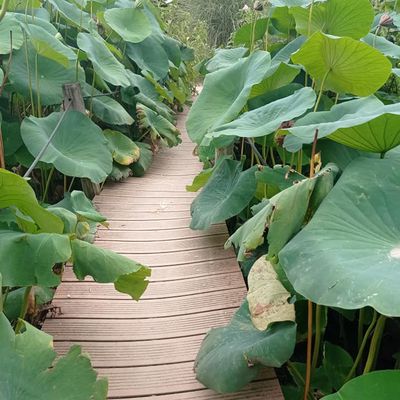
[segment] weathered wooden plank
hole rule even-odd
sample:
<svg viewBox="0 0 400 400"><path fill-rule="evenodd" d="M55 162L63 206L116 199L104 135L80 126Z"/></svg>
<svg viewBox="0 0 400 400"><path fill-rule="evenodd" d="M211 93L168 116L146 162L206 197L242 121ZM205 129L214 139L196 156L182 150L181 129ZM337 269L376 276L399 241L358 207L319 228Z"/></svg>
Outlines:
<svg viewBox="0 0 400 400"><path fill-rule="evenodd" d="M241 274L238 270L230 273L187 279L183 279L172 282L170 281L151 282L143 297L145 299L166 298L173 297L186 296L203 293L233 289L244 288ZM113 284L102 284L86 281L82 282L76 281L64 282L58 289L56 293L56 298L91 299L125 299L130 298L125 294L115 291Z"/></svg>
<svg viewBox="0 0 400 400"><path fill-rule="evenodd" d="M130 300L113 300L75 299L71 298L61 299L56 299L53 304L61 309L61 313L57 318L87 318L106 319L157 318L171 316L179 316L219 310L222 304L230 305L228 307L240 307L247 292L242 288L208 293L191 295L191 296L143 300L137 303Z"/></svg>
<svg viewBox="0 0 400 400"><path fill-rule="evenodd" d="M48 319L46 322L46 332L54 336L59 340L81 341L102 341L113 342L131 340L141 341L146 340L154 340L170 338L176 338L188 336L206 334L211 327L225 326L229 322L236 309L234 308L175 317L136 319L107 319Z"/></svg>

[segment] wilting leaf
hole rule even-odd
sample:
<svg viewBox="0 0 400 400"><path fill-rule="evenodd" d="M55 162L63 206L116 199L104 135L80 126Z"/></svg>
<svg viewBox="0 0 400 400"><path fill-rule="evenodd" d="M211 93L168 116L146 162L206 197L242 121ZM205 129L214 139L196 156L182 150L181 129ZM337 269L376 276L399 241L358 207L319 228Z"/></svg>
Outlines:
<svg viewBox="0 0 400 400"><path fill-rule="evenodd" d="M112 168L112 157L101 129L82 113L75 111L68 111L51 143L41 159L41 161L53 164L57 170L68 176L83 177L90 178L94 183L99 183L105 180ZM62 114L55 112L44 118L29 117L24 119L21 128L21 134L25 144L31 153L36 157L47 142L50 136L57 124Z"/></svg>
<svg viewBox="0 0 400 400"><path fill-rule="evenodd" d="M393 294L400 283L400 213L397 205L400 192L398 182L400 178L399 159L385 160L358 158L347 167L339 181L324 201L311 221L279 254L280 262L296 291L307 298L318 304L347 309L358 309L369 305L383 314L391 316L400 316L400 302Z"/></svg>
<svg viewBox="0 0 400 400"><path fill-rule="evenodd" d="M289 359L293 352L296 340L296 324L289 322L275 324L265 331L261 332L254 327L250 317L247 300L236 313L228 326L211 330L204 340L195 362L196 378L204 385L220 393L237 392L258 376L262 366L279 367Z"/></svg>
<svg viewBox="0 0 400 400"><path fill-rule="evenodd" d="M3 399L23 399L28 392L30 400L53 400L57 398L68 400L84 400L93 399L95 393L99 393L101 386L103 395L95 399L105 400L107 396L107 383L102 379L98 380L97 374L92 368L89 358L82 353L80 346L73 346L65 356L55 361L57 355L53 349L52 337L25 322L25 332L15 335L11 326L4 314L0 314L0 335L2 339L0 343L0 368L2 372L0 376L0 385Z"/></svg>
<svg viewBox="0 0 400 400"><path fill-rule="evenodd" d="M247 206L254 195L256 188L256 183L255 174L256 166L243 172L243 165L237 161L227 159L217 166L208 182L201 192L192 204L191 209L192 217L191 228L198 230L205 230L213 224L222 222L238 214Z"/></svg>
<svg viewBox="0 0 400 400"><path fill-rule="evenodd" d="M140 156L140 150L136 143L135 143L128 137L121 132L109 130L106 130L102 132L108 141L108 146L113 155L113 159L119 164L127 166L138 160Z"/></svg>
<svg viewBox="0 0 400 400"><path fill-rule="evenodd" d="M348 37L339 38L326 35L320 32L316 32L292 57L293 62L303 65L306 70L317 83L318 89L324 81L324 90L331 90L338 93L349 93L360 96L369 96L378 90L386 81L390 75L392 67L390 61L377 50L364 43Z"/></svg>
<svg viewBox="0 0 400 400"><path fill-rule="evenodd" d="M180 137L180 133L176 126L169 121L161 115L160 115L151 109L142 104L138 104L137 108L140 127L145 130L149 130L151 136L153 141L157 141L158 138L170 147L177 146L181 141Z"/></svg>
<svg viewBox="0 0 400 400"><path fill-rule="evenodd" d="M138 176L139 177L143 176L150 167L152 163L153 157L153 153L151 149L151 146L146 143L140 142L136 144L139 146L140 150L140 156L139 160L132 165L131 168L134 176Z"/></svg>
<svg viewBox="0 0 400 400"><path fill-rule="evenodd" d="M113 283L117 291L128 294L135 300L139 300L146 289L148 285L147 277L151 276L151 271L146 267L116 253L79 240L72 240L72 250L73 268L78 279L83 280L87 275L92 276L96 282L105 283Z"/></svg>
<svg viewBox="0 0 400 400"><path fill-rule="evenodd" d="M271 324L276 322L295 321L296 318L294 304L289 304L288 300L291 295L285 288L279 280L278 275L275 271L271 263L263 255L253 266L248 277L248 281L249 291L247 297L252 322L257 329L264 332Z"/></svg>

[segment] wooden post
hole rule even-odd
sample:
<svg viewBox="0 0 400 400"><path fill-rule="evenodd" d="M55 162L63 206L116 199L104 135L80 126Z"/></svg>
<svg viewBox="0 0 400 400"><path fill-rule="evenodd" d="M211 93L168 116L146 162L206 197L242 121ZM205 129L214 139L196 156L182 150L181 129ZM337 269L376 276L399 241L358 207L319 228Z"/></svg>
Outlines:
<svg viewBox="0 0 400 400"><path fill-rule="evenodd" d="M79 83L72 83L63 85L64 103L64 110L69 104L69 110L74 110L86 114L86 110L81 90L81 87ZM92 182L86 178L82 178L81 181L82 187L85 194L88 198L92 199L102 191L100 185Z"/></svg>

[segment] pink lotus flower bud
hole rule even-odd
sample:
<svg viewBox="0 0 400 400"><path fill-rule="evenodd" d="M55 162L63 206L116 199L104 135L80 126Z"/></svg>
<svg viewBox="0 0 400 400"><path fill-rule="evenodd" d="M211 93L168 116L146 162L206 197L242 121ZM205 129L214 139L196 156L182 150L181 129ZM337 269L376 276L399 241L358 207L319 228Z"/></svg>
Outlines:
<svg viewBox="0 0 400 400"><path fill-rule="evenodd" d="M393 18L388 14L383 14L380 19L379 24L381 26L391 26L393 23Z"/></svg>
<svg viewBox="0 0 400 400"><path fill-rule="evenodd" d="M257 0L254 3L253 7L255 11L263 11L264 7L261 1Z"/></svg>

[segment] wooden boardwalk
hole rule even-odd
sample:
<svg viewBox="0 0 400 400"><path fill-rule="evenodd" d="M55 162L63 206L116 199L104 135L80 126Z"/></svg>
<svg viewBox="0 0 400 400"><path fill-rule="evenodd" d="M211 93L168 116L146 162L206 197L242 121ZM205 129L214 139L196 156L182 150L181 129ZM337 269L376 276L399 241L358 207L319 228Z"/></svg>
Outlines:
<svg viewBox="0 0 400 400"><path fill-rule="evenodd" d="M201 165L192 155L193 146L184 132L185 115L180 115L179 123L184 142L177 148L164 150L157 155L151 168L144 178L134 178L120 184L107 185L95 202L99 209L110 220L110 230L101 229L97 236L96 245L113 250L152 267L151 282L142 300L137 303L115 291L113 285L95 284L90 281L78 282L68 267L62 284L57 291L54 305L61 308L62 314L45 322L44 330L53 335L56 350L63 354L74 343L80 344L90 354L94 367L109 379L109 399L164 400L237 400L247 399L282 400L283 396L273 370L266 371L260 379L238 394L218 395L198 383L193 372L193 363L202 340L210 328L227 324L246 294L246 288L233 251L224 251L223 244L227 238L226 226L222 224L214 226L207 232L190 231L190 204L196 194L186 192L185 187L201 169Z"/></svg>

